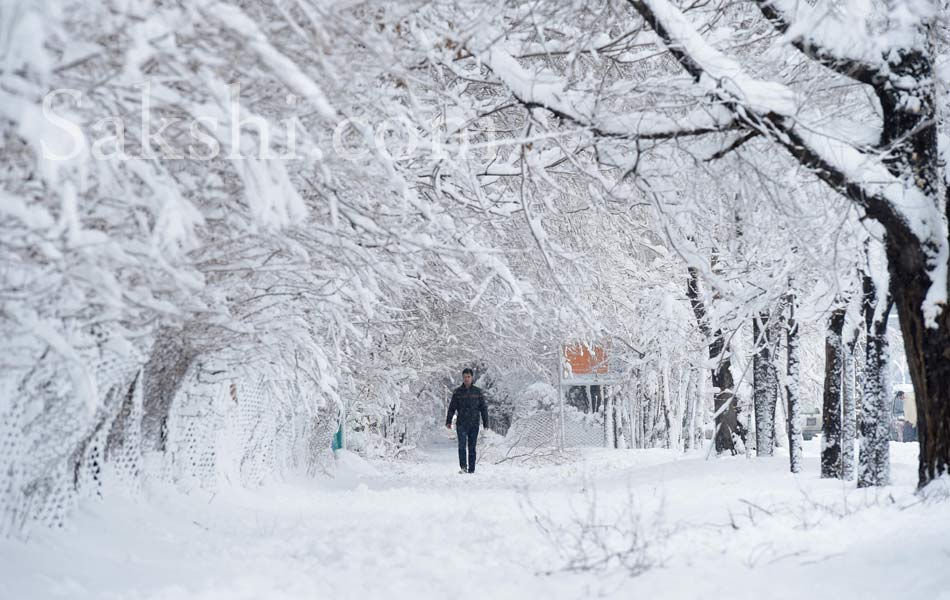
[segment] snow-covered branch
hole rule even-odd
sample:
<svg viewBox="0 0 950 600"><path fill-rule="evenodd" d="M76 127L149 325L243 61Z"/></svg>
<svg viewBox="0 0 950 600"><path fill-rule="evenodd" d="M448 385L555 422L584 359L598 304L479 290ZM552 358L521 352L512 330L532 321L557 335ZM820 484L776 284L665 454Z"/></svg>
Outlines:
<svg viewBox="0 0 950 600"><path fill-rule="evenodd" d="M739 64L706 42L684 15L667 0L629 0L635 8L663 39L675 57L700 85L732 112L746 127L756 130L782 146L803 165L811 169L835 190L862 206L868 215L884 224L888 229L898 231L907 239L916 238L929 247L934 264L946 264L947 243L946 226L932 202L918 189L893 175L879 157L861 151L850 143L822 134L798 117L799 101L791 89L779 83L760 80L749 75Z"/></svg>
<svg viewBox="0 0 950 600"><path fill-rule="evenodd" d="M598 136L624 139L663 140L727 131L737 127L735 117L715 107L701 107L684 116L674 118L661 113L637 111L618 114L612 109L603 107L592 94L570 89L568 82L556 74L544 70L530 71L521 65L516 58L497 42L483 35L470 42L471 52L501 80L519 102L530 108L542 108L567 121L581 126Z"/></svg>
<svg viewBox="0 0 950 600"><path fill-rule="evenodd" d="M849 12L847 23L842 22L842 16L829 7L829 3L812 3L795 0L754 0L756 4L766 19L796 48L810 58L838 73L870 85L883 74L883 53L878 49L878 37L868 31L862 22Z"/></svg>

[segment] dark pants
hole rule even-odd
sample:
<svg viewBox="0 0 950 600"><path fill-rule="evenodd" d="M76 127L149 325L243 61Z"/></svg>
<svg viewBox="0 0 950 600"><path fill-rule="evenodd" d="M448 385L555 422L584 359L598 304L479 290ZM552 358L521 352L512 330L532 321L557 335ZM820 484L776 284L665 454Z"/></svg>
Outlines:
<svg viewBox="0 0 950 600"><path fill-rule="evenodd" d="M466 470L470 473L474 473L476 462L476 447L479 430L478 427L467 430L457 429L459 463L462 470ZM466 446L467 448L467 462L466 459Z"/></svg>

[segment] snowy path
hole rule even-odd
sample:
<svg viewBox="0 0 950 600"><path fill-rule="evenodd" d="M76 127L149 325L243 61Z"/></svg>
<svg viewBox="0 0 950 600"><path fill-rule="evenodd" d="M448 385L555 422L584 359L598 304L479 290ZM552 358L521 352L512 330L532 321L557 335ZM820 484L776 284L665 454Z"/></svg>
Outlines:
<svg viewBox="0 0 950 600"><path fill-rule="evenodd" d="M66 598L212 600L272 599L475 598L548 599L593 597L694 598L806 598L950 598L950 502L912 505L913 447L897 447L894 486L883 491L845 493L840 483L818 480L816 458L807 460L807 474L795 478L787 473L785 460L704 459L662 451L584 451L568 464L531 469L509 464L481 464L475 477L457 474L454 444L442 437L414 462L367 465L352 455L344 457L335 478L285 483L260 490L186 496L151 489L148 500L112 499L87 505L67 530L43 534L26 545L0 541L0 599ZM599 521L624 509L633 496L653 558L664 564L632 579L613 563L605 571L573 573L558 571L566 562L531 519L538 514L571 531L571 514L584 516L593 496Z"/></svg>

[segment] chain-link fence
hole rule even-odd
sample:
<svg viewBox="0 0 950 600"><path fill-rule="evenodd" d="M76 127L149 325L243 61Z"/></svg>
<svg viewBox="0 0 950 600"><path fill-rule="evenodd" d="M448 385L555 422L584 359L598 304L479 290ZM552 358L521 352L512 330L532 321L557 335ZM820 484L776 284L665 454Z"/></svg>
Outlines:
<svg viewBox="0 0 950 600"><path fill-rule="evenodd" d="M567 408L564 412L563 427L563 441L561 437L561 414L556 410L537 412L517 420L512 423L505 437L505 444L511 447L540 448L565 447L605 447L607 440L603 417L600 413L587 414Z"/></svg>
<svg viewBox="0 0 950 600"><path fill-rule="evenodd" d="M76 359L46 348L31 356L32 365L27 368L9 370L0 376L0 504L0 535L25 534L31 525L60 526L80 498L99 494L105 481L133 489L141 469L141 439L138 425L141 421L142 407L139 362L126 349L114 350L107 344L91 344L85 351L93 367L86 372L76 369Z"/></svg>
<svg viewBox="0 0 950 600"><path fill-rule="evenodd" d="M315 391L292 381L241 378L225 382L203 383L196 379L179 393L169 417L167 448L164 462L164 477L186 485L190 481L203 488L214 488L221 484L256 485L297 472L312 474L326 468L332 459L331 442L339 423L336 408L315 408Z"/></svg>
<svg viewBox="0 0 950 600"><path fill-rule="evenodd" d="M159 425L160 444L147 439L142 362L126 348L113 352L103 345L87 378L87 393L77 390L81 378L63 376L64 360L50 353L41 353L32 368L0 376L0 498L0 536L26 536L34 526L62 526L79 501L107 493L136 493L150 481L173 482L181 487L213 489L221 485L255 485L296 472L313 473L327 468L332 458L331 439L339 424L337 408L319 403L317 390L292 380L234 375L224 380L205 381L198 367L190 367Z"/></svg>

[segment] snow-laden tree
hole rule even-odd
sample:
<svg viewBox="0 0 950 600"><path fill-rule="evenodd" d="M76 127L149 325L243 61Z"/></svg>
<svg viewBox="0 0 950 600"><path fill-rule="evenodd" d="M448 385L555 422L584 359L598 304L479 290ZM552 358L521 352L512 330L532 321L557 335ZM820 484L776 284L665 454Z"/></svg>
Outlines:
<svg viewBox="0 0 950 600"><path fill-rule="evenodd" d="M444 90L427 75L425 100L415 104L406 84L420 60L398 32L406 11L394 6L391 13L319 2L254 5L225 2L60 3L39 1L5 5L0 14L3 53L0 110L4 163L0 209L3 260L2 295L3 375L0 379L3 436L15 449L3 457L5 514L15 528L81 465L102 459L97 440L128 418L141 419L144 449L166 450L169 415L183 385L196 376L198 364L211 365L216 377L306 379L309 392L287 406L309 420L308 404L333 405L374 377L358 370L379 343L413 344L377 325L399 319L418 295L451 303L478 301L491 283L494 296L520 312L524 293L501 256L482 243L483 210L437 196L419 178L419 164L428 164L431 146L399 154L406 136L391 135L437 119ZM388 372L380 389L404 389L406 376ZM128 417L128 402L142 393L143 415ZM389 128L364 125L367 115L393 121ZM384 349L396 357L407 348Z"/></svg>

